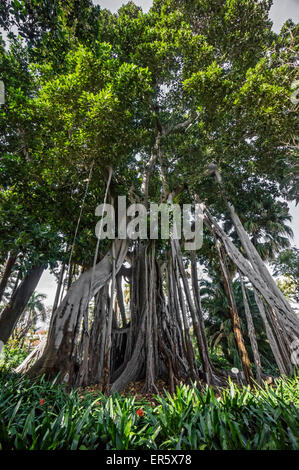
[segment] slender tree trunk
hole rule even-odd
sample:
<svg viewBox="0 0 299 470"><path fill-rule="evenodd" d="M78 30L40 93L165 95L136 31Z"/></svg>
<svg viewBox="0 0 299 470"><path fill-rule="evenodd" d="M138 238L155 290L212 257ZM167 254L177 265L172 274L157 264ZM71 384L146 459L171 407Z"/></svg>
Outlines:
<svg viewBox="0 0 299 470"><path fill-rule="evenodd" d="M147 251L145 251L145 261L146 283L146 288L148 292L147 306L146 345L146 377L144 389L147 392L153 392L158 393L155 383L156 374L154 357L155 353L154 348L154 335L155 333L153 328L154 318L156 316L155 293L156 283L155 260L155 242L151 246L151 253L149 257L147 257Z"/></svg>
<svg viewBox="0 0 299 470"><path fill-rule="evenodd" d="M286 358L286 363L284 363L280 352L277 347L276 341L271 328L267 319L263 304L259 296L260 295L263 297L269 306L279 313L279 317L282 322L281 324L289 340L297 337L297 319L295 315L292 320L285 316L285 310L277 298L269 288L258 273L256 273L249 263L235 246L226 234L217 223L215 219L211 215L206 208L206 211L205 223L212 233L216 233L222 241L228 254L233 262L235 263L241 273L249 279L255 289L256 295L256 301L258 305L260 314L264 322L268 339L280 372L286 376L288 370L291 372L292 363L291 358L291 351L289 348L288 358Z"/></svg>
<svg viewBox="0 0 299 470"><path fill-rule="evenodd" d="M124 299L122 289L122 275L119 273L116 277L116 285L117 297L117 301L121 317L123 327L127 327L127 323L125 309Z"/></svg>
<svg viewBox="0 0 299 470"><path fill-rule="evenodd" d="M85 382L88 374L89 354L89 343L90 339L89 322L89 306L88 304L83 313L82 335L81 336L80 346L78 348L79 352L78 355L78 359L81 360L80 369L78 375L75 380L81 386L85 385ZM81 315L79 315L77 321L77 325L74 336L74 340L75 340L79 332L81 321Z"/></svg>
<svg viewBox="0 0 299 470"><path fill-rule="evenodd" d="M241 363L245 378L247 384L251 384L253 376L252 374L250 361L245 345L241 329L240 321L235 300L232 287L231 281L227 269L224 256L222 252L219 240L215 239L216 247L218 252L221 270L225 289L228 298L233 325L234 334L239 352Z"/></svg>
<svg viewBox="0 0 299 470"><path fill-rule="evenodd" d="M73 280L74 273L75 269L75 264L70 264L70 267L67 280L67 291L69 290L72 284Z"/></svg>
<svg viewBox="0 0 299 470"><path fill-rule="evenodd" d="M65 265L63 262L61 268L59 275L57 287L54 302L52 312L54 312L58 306L60 297L63 280L63 278L65 270Z"/></svg>
<svg viewBox="0 0 299 470"><path fill-rule="evenodd" d="M290 351L289 345L288 338L285 330L281 324L280 320L277 315L275 310L267 305L266 308L268 313L268 317L276 338L277 343L285 362L288 367L289 373L293 373L293 367L291 362L289 362L289 358L291 354L291 349Z"/></svg>
<svg viewBox="0 0 299 470"><path fill-rule="evenodd" d="M197 339L199 351L203 367L203 371L206 377L206 380L209 385L215 385L215 375L216 375L211 362L209 352L205 329L202 312L201 305L199 286L197 267L196 253L192 251L191 256L192 284L197 315L192 317L194 329Z"/></svg>
<svg viewBox="0 0 299 470"><path fill-rule="evenodd" d="M21 316L28 303L28 302L38 283L44 270L44 266L35 266L26 276L21 283L12 297L8 305L5 307L0 316L0 340L6 343L11 335L15 327L17 322Z"/></svg>
<svg viewBox="0 0 299 470"><path fill-rule="evenodd" d="M175 243L172 243L172 254L174 266L175 273L176 287L175 286L178 296L184 328L184 335L186 351L186 355L187 361L189 365L189 370L190 376L193 381L198 381L199 377L196 369L195 360L195 355L190 334L190 326L188 322L187 307L183 292L182 285L181 287L180 273L185 275L184 267L178 260L177 247ZM189 299L189 310L190 308L190 296L187 297L186 290L189 286L186 277L181 280L183 280L183 287L188 301Z"/></svg>
<svg viewBox="0 0 299 470"><path fill-rule="evenodd" d="M113 309L114 304L115 284L116 271L115 256L115 247L113 243L112 250L112 266L111 285L111 289L109 309L107 310L108 314L107 321L107 331L105 341L105 348L103 368L102 377L102 386L104 393L110 393L110 371L112 339L112 331Z"/></svg>
<svg viewBox="0 0 299 470"><path fill-rule="evenodd" d="M256 367L256 379L259 384L262 384L262 376L261 378L262 370L261 362L256 336L255 329L247 298L245 286L243 280L241 273L240 275L240 279L244 306L247 323L249 337Z"/></svg>
<svg viewBox="0 0 299 470"><path fill-rule="evenodd" d="M1 301L4 293L10 276L14 266L17 258L17 254L10 253L8 256L5 266L3 275L0 284L0 303Z"/></svg>

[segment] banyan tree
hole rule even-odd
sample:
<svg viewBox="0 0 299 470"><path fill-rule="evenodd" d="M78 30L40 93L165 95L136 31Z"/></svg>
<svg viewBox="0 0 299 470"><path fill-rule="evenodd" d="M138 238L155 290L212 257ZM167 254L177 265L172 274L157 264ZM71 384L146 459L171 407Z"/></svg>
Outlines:
<svg viewBox="0 0 299 470"><path fill-rule="evenodd" d="M285 173L289 166L295 118L289 97L296 61L283 45L292 41L291 26L278 39L272 32L268 17L270 2L249 0L235 2L195 0L191 2L156 0L150 12L145 14L131 2L116 14L97 10L100 34L98 41L73 41L72 51L63 57L61 64L41 64L37 75L33 76L35 91L26 104L26 111L40 136L32 143L34 155L38 155L33 172L51 177L61 198L73 198L72 212L65 214L61 204L53 203L59 220L64 220L60 233L67 232L69 220L74 230L65 249L69 258L63 269L70 276L65 296L57 295L47 338L17 370L33 376L45 374L49 378L57 377L71 387L99 383L105 392L121 391L129 382L144 380L145 391L155 391L158 378L166 380L172 390L182 380L219 386L225 383L229 373L214 366L210 357L201 296L201 264L212 257L222 280L232 321L232 328L242 368L242 381L249 384L262 381L263 371L255 328L248 300L248 288L253 292L274 359L281 374L291 375L296 365L293 352L299 331L299 321L291 306L277 286L266 265L248 219L260 227L266 244L268 233L252 204L258 187L274 206L278 197L285 193ZM170 215L170 237L162 238L160 231L155 239L129 236L119 232L119 220L122 216L126 227L136 214L125 214L119 210L119 196L126 196L129 203L142 205L149 219L151 204L197 204L201 209L203 224L203 247L188 251L184 237L178 240L173 234L173 219ZM111 204L116 215L115 240L96 240L94 229L99 220L95 214L96 206L104 202ZM232 286L235 277L241 280L247 327L254 364L250 359ZM73 192L63 194L63 185L68 177L74 182ZM83 244L87 254L83 258L80 248Z"/></svg>

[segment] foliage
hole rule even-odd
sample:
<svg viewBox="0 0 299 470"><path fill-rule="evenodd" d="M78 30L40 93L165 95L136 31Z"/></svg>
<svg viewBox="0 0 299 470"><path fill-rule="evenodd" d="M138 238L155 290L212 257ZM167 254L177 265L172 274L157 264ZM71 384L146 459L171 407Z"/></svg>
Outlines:
<svg viewBox="0 0 299 470"><path fill-rule="evenodd" d="M270 449L294 450L299 447L296 435L299 412L298 378L277 380L274 387L257 388L253 390L238 387L232 383L218 397L210 387L201 392L194 386L179 386L173 396L167 393L165 397L156 397L158 405L153 407L143 400L138 402L132 397L128 398L118 395L108 397L101 394L86 394L81 398L78 391L67 392L62 385L46 382L43 378L35 382L3 372L0 378L0 443L2 449L36 450L81 449L115 449L119 450L132 449L164 449L185 450L198 449L205 450L228 449Z"/></svg>
<svg viewBox="0 0 299 470"><path fill-rule="evenodd" d="M281 251L277 257L272 264L274 268L274 276L283 276L283 279L278 281L278 285L289 299L299 303L299 250L294 247Z"/></svg>
<svg viewBox="0 0 299 470"><path fill-rule="evenodd" d="M181 188L178 202L188 202L197 194L220 212L225 212L221 196L212 179L206 176L204 169L212 160L218 164L231 199L265 260L289 245L286 237L290 232L284 223L289 217L287 208L274 201L274 197L287 196L293 183L288 178L294 153L289 143L295 134L295 114L290 99L295 72L297 44L297 26L288 21L278 36L272 32L269 17L271 1L237 0L227 2L223 0L157 0L147 14L130 1L114 15L87 0L52 1L6 0L0 8L0 24L9 33L9 44L0 47L0 74L6 85L6 105L1 107L0 125L3 136L0 143L3 155L0 161L0 217L5 221L0 228L0 258L13 248L19 251L27 267L40 262L54 266L64 258L66 246L69 253L90 168L94 161L93 173L73 257L79 265L90 265L94 244L94 207L102 198L109 165L113 167L112 195L125 194L132 190L135 196L140 195L144 170L151 157L158 131L167 131L160 142L166 181L171 192ZM150 199L157 201L161 195L161 179L155 167L150 184ZM192 121L187 131L173 131L187 119Z"/></svg>
<svg viewBox="0 0 299 470"><path fill-rule="evenodd" d="M28 355L29 351L28 352L28 347L24 346L25 345L21 346L19 341L12 338L11 337L5 346L2 351L0 358L0 367L6 369L4 370L9 370L13 369L17 367L25 360Z"/></svg>

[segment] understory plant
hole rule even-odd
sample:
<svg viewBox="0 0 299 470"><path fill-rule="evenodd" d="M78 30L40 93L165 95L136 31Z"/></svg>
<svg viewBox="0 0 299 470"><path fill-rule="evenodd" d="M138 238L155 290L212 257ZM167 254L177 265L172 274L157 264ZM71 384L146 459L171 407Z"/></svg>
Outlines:
<svg viewBox="0 0 299 470"><path fill-rule="evenodd" d="M169 450L275 450L298 450L298 426L299 410L298 377L281 379L276 380L275 385L253 388L239 387L232 383L226 388L215 392L210 386L200 391L195 384L191 386L179 385L174 396L165 391L164 396L155 396L156 406L146 401L117 394L106 396L98 392L67 391L64 386L54 381L50 383L43 378L34 381L3 371L0 377L0 448L10 450L73 450L77 449L106 450L160 449Z"/></svg>

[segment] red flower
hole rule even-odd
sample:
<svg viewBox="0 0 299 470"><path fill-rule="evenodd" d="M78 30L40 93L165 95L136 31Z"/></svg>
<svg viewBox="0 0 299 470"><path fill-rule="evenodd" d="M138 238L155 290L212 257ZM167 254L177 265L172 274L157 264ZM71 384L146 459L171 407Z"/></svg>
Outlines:
<svg viewBox="0 0 299 470"><path fill-rule="evenodd" d="M40 405L44 405L45 403L45 399L41 398L43 399L40 399Z"/></svg>
<svg viewBox="0 0 299 470"><path fill-rule="evenodd" d="M138 409L136 412L136 414L140 417L142 417L144 413L143 410L144 409Z"/></svg>

